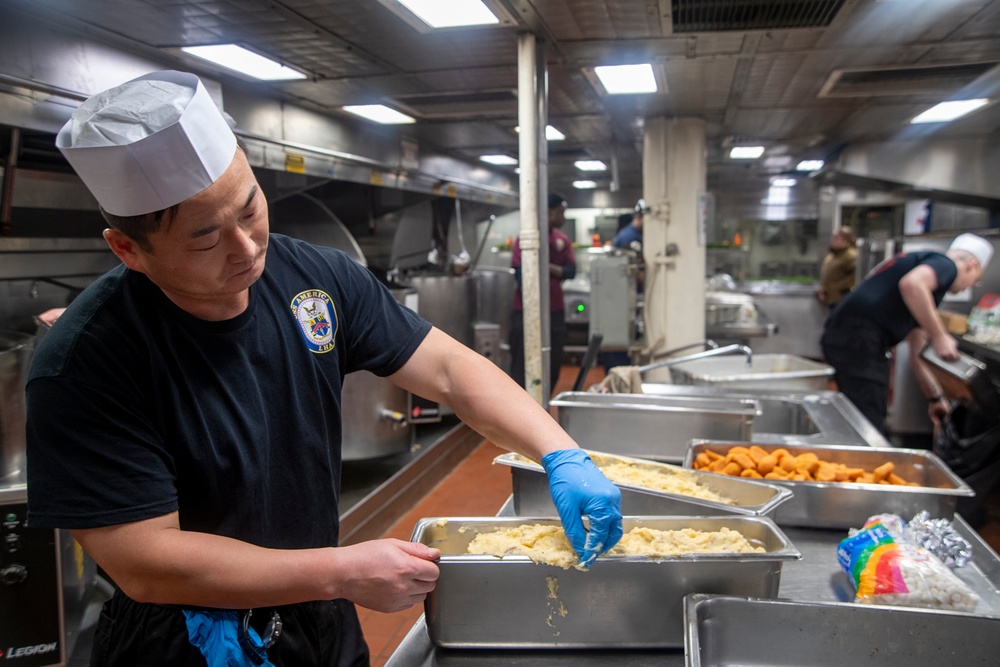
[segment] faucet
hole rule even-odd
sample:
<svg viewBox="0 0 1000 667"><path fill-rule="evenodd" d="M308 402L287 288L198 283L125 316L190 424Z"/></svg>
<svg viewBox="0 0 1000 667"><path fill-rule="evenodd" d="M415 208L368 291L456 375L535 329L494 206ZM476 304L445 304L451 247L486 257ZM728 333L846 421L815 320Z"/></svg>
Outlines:
<svg viewBox="0 0 1000 667"><path fill-rule="evenodd" d="M752 357L753 353L750 347L745 345L738 345L738 351L742 353L746 356L746 361L745 366L749 368L752 366Z"/></svg>

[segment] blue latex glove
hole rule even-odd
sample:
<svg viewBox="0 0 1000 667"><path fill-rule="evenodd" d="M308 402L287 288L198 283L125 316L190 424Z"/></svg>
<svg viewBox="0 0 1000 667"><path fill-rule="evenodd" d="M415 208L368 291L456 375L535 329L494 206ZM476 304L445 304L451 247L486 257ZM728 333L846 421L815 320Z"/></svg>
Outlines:
<svg viewBox="0 0 1000 667"><path fill-rule="evenodd" d="M614 547L623 535L620 490L606 478L582 449L568 449L551 452L543 457L541 462L549 478L550 491L570 543L581 559L578 566L587 567L602 553ZM589 518L589 532L585 529L582 519L583 514Z"/></svg>
<svg viewBox="0 0 1000 667"><path fill-rule="evenodd" d="M190 643L199 649L206 661L208 667L275 667L267 658L257 666L240 646L238 638L240 619L236 611L210 612L182 610L186 620ZM249 633L258 646L262 640L253 628L249 628Z"/></svg>

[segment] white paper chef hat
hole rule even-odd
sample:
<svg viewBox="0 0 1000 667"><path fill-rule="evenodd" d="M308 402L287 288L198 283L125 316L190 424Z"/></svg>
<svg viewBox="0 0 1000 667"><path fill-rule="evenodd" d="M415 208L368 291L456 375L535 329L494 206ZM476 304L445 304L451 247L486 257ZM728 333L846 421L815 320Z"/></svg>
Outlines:
<svg viewBox="0 0 1000 667"><path fill-rule="evenodd" d="M976 235L969 233L963 233L954 239L948 250L961 250L969 253L978 259L980 264L984 271L988 266L994 251L992 244L985 239Z"/></svg>
<svg viewBox="0 0 1000 667"><path fill-rule="evenodd" d="M231 164L236 150L236 138L224 117L197 76L179 71L161 71L145 75L91 97L78 108L57 135L56 144L106 212L120 216L133 216L166 209L199 193L216 181Z"/></svg>

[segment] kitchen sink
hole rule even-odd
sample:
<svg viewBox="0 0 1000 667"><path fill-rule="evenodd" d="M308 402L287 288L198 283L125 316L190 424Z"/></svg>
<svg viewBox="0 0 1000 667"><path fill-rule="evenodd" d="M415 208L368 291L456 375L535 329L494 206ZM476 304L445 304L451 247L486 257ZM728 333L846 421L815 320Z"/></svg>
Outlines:
<svg viewBox="0 0 1000 667"><path fill-rule="evenodd" d="M791 400L772 398L757 398L761 413L754 419L754 432L759 433L769 433L785 435L810 436L821 433L819 429L802 403Z"/></svg>
<svg viewBox="0 0 1000 667"><path fill-rule="evenodd" d="M844 445L865 445L877 447L891 447L885 438L842 393L828 390L809 390L746 388L655 383L643 383L643 393L662 397L715 398L754 400L759 410L753 421L753 437L755 441L777 444Z"/></svg>

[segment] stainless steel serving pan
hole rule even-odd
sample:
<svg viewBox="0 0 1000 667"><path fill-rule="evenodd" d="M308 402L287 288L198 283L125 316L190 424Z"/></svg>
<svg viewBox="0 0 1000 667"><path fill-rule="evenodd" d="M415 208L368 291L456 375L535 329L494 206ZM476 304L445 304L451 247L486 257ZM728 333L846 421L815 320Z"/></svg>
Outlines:
<svg viewBox="0 0 1000 667"><path fill-rule="evenodd" d="M737 398L678 396L658 396L639 394L601 394L585 392L562 392L549 403L557 409L558 421L565 431L583 448L628 456L678 463L683 460L687 443L694 438L707 438L724 440L747 439L752 436L753 420L761 411L753 399Z"/></svg>
<svg viewBox="0 0 1000 667"><path fill-rule="evenodd" d="M870 516L881 513L895 513L908 520L921 510L927 510L932 517L952 519L959 498L975 496L975 492L936 455L926 450L826 445L817 447L703 440L695 440L690 443L683 467L692 468L696 456L708 448L723 455L732 446L756 444L769 452L783 447L796 456L811 451L823 460L871 470L888 461L893 462L896 474L909 482L916 482L922 486L903 486L838 482L822 482L766 480L793 491L793 498L775 510L773 518L779 525L824 528L860 528Z"/></svg>
<svg viewBox="0 0 1000 667"><path fill-rule="evenodd" d="M940 667L946 665L996 665L1000 656L1000 618L934 610L827 602L805 602L692 594L685 599L686 663L687 667L720 667L734 665L767 665L771 667L834 667L875 664L887 667Z"/></svg>
<svg viewBox="0 0 1000 667"><path fill-rule="evenodd" d="M972 356L959 352L956 360L945 360L935 353L932 346L928 345L921 352L921 358L927 362L932 373L938 380L947 396L956 400L975 405L988 414L994 414L1000 410L1000 393L990 380L985 364Z"/></svg>
<svg viewBox="0 0 1000 667"><path fill-rule="evenodd" d="M593 461L600 467L606 461L622 461L635 466L667 473L690 475L702 486L731 500L733 504L651 489L628 484L616 483L622 493L622 513L631 516L693 516L727 514L755 516L771 516L776 508L793 495L788 489L768 483L718 475L642 459L588 451ZM513 453L506 453L495 458L493 463L510 466L512 475L513 501L514 514L520 516L558 516L549 490L548 479L542 466Z"/></svg>
<svg viewBox="0 0 1000 667"><path fill-rule="evenodd" d="M721 356L680 363L671 367L671 380L677 384L705 385L732 388L775 388L799 390L824 390L834 371L831 366L791 354L753 354L751 366L747 366L742 358Z"/></svg>
<svg viewBox="0 0 1000 667"><path fill-rule="evenodd" d="M766 517L724 517L624 517L625 531L641 526L664 530L694 529L714 532L724 527L741 532L749 541L766 549L766 553L693 555L655 559L639 556L601 556L587 572L534 563L524 556L496 557L466 554L469 543L477 534L529 524L558 525L558 520L546 518L505 517L473 518L424 518L416 524L411 540L442 550L438 584L424 603L429 638L439 646L461 648L647 648L684 646L683 597L692 591L768 598L777 596L782 563L802 557L778 527Z"/></svg>

